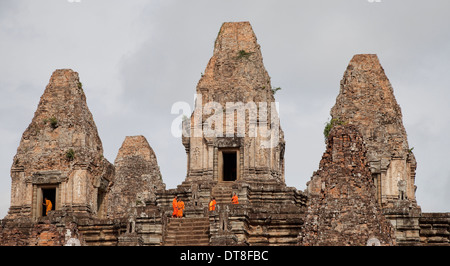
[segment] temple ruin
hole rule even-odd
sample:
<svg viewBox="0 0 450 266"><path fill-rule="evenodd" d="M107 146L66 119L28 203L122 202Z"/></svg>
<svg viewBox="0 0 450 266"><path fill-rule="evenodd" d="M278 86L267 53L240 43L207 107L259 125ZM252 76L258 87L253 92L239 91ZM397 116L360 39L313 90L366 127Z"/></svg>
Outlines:
<svg viewBox="0 0 450 266"><path fill-rule="evenodd" d="M337 122L328 135L326 148L317 171L313 173L305 191L286 186L284 167L285 140L276 107L273 87L263 62L260 46L249 22L231 22L222 24L214 45L213 54L197 86L194 112L182 122L183 134L181 141L187 157L186 178L175 188L167 189L157 161L157 156L144 136L126 136L113 164L103 157L103 148L77 72L67 69L56 70L52 75L30 124L23 134L11 168L11 202L9 212L0 223L0 245L27 246L63 245L120 246L228 245L232 246L285 245L450 245L450 213L422 213L415 197L416 160L407 139L400 108L395 99L393 89L376 55L354 55L345 71L331 116ZM172 218L172 201L175 196L184 200L184 218ZM46 215L44 197L53 202L53 208ZM210 211L207 205L213 196L217 202L216 210ZM230 197L235 194L239 197L239 204L232 204Z"/></svg>

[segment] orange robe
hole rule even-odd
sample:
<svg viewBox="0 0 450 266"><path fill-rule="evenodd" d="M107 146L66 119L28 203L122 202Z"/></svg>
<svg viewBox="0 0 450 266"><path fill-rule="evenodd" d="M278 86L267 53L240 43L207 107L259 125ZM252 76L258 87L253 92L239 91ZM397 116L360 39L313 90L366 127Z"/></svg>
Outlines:
<svg viewBox="0 0 450 266"><path fill-rule="evenodd" d="M216 206L216 202L217 201L214 200L210 201L209 206L209 211L214 211Z"/></svg>
<svg viewBox="0 0 450 266"><path fill-rule="evenodd" d="M48 210L49 212L52 208L52 204L50 200L46 200L45 207L46 205L46 215L48 215Z"/></svg>
<svg viewBox="0 0 450 266"><path fill-rule="evenodd" d="M239 204L237 195L234 195L232 198L232 204Z"/></svg>
<svg viewBox="0 0 450 266"><path fill-rule="evenodd" d="M173 212L172 217L178 216L177 215L178 211L177 204L177 200L178 199L174 198L172 204L173 208Z"/></svg>
<svg viewBox="0 0 450 266"><path fill-rule="evenodd" d="M179 201L177 204L177 210L178 208L177 217L180 218L183 216L184 205L184 202L183 201Z"/></svg>

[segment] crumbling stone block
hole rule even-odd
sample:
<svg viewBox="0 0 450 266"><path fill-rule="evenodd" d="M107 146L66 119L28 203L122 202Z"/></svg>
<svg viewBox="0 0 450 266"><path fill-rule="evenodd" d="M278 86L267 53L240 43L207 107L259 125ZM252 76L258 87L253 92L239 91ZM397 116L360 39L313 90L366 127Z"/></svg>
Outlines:
<svg viewBox="0 0 450 266"><path fill-rule="evenodd" d="M385 218L377 202L374 185L366 158L366 149L361 135L355 125L334 126L328 138L326 150L322 157L319 168L308 183L307 193L308 197L305 222L300 235L300 245L365 245L369 243L379 243L383 245L395 245L394 231L389 222Z"/></svg>

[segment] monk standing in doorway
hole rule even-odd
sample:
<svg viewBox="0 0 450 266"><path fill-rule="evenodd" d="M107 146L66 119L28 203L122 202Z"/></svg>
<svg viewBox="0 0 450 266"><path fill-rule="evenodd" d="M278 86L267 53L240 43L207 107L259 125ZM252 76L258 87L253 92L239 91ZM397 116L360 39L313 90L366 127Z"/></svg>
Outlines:
<svg viewBox="0 0 450 266"><path fill-rule="evenodd" d="M45 203L42 204L45 206L46 206L46 217L48 214L48 210L49 212L52 208L52 204L51 201L46 198L44 198Z"/></svg>

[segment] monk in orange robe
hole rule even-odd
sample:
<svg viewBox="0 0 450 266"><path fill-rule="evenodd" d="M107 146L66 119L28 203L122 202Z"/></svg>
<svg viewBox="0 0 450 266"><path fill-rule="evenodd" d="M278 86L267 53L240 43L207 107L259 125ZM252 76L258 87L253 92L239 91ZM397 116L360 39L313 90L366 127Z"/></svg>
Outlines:
<svg viewBox="0 0 450 266"><path fill-rule="evenodd" d="M45 206L46 206L46 216L48 215L48 211L52 210L52 205L51 201L46 198L45 199L45 203L42 204Z"/></svg>
<svg viewBox="0 0 450 266"><path fill-rule="evenodd" d="M172 203L173 209L172 217L177 217L178 209L177 207L178 199L176 195L175 198L174 198Z"/></svg>
<svg viewBox="0 0 450 266"><path fill-rule="evenodd" d="M236 194L235 192L232 198L232 204L239 204L237 195Z"/></svg>
<svg viewBox="0 0 450 266"><path fill-rule="evenodd" d="M214 197L213 197L210 202L209 205L209 211L214 211L216 206L216 201Z"/></svg>
<svg viewBox="0 0 450 266"><path fill-rule="evenodd" d="M180 218L182 218L183 214L184 206L184 202L180 199L177 204L177 209L178 209L177 213L177 217Z"/></svg>

